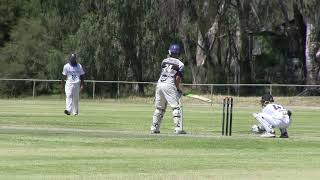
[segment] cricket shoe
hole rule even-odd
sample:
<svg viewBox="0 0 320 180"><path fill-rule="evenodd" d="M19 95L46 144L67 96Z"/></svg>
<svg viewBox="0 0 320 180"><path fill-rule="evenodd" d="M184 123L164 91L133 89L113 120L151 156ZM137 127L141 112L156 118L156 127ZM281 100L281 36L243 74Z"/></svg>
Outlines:
<svg viewBox="0 0 320 180"><path fill-rule="evenodd" d="M70 112L66 110L63 112L67 115L70 115Z"/></svg>
<svg viewBox="0 0 320 180"><path fill-rule="evenodd" d="M288 133L286 132L282 134L281 133L280 138L289 138Z"/></svg>
<svg viewBox="0 0 320 180"><path fill-rule="evenodd" d="M261 137L266 138L275 138L275 133L273 132L266 132L262 134Z"/></svg>
<svg viewBox="0 0 320 180"><path fill-rule="evenodd" d="M150 130L151 134L159 134L160 132L160 130L151 130L151 132Z"/></svg>
<svg viewBox="0 0 320 180"><path fill-rule="evenodd" d="M159 124L153 124L150 129L151 134L159 134L160 133Z"/></svg>
<svg viewBox="0 0 320 180"><path fill-rule="evenodd" d="M177 134L187 134L186 131L182 130L175 130L174 133Z"/></svg>

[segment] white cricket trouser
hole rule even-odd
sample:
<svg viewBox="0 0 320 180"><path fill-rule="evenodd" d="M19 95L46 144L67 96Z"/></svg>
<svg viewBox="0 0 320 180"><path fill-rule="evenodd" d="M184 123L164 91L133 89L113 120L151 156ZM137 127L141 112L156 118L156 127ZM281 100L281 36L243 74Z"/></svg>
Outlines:
<svg viewBox="0 0 320 180"><path fill-rule="evenodd" d="M171 84L165 83L158 83L156 88L155 103L156 108L161 109L166 109L167 102L169 104L172 109L178 108L180 107L179 102L179 100L176 86Z"/></svg>
<svg viewBox="0 0 320 180"><path fill-rule="evenodd" d="M154 113L153 120L153 125L155 125L155 124L160 128L161 121L163 116L166 109L167 103L171 107L173 111L172 112L174 122L176 126L176 130L182 130L181 107L180 109L179 98L179 94L175 85L166 83L158 83L156 88L155 101L155 105L156 109ZM152 126L151 129L153 128Z"/></svg>
<svg viewBox="0 0 320 180"><path fill-rule="evenodd" d="M73 113L74 114L78 114L79 109L78 108L79 98L80 86L80 82L78 83L66 83L65 85L66 103L66 110Z"/></svg>
<svg viewBox="0 0 320 180"><path fill-rule="evenodd" d="M284 115L283 117L279 119L269 115L270 114L262 113L257 113L259 114L254 113L253 116L258 120L256 121L260 122L263 127L269 132L273 131L272 127L273 128L285 128L285 129L289 127L291 123L291 121L288 115Z"/></svg>

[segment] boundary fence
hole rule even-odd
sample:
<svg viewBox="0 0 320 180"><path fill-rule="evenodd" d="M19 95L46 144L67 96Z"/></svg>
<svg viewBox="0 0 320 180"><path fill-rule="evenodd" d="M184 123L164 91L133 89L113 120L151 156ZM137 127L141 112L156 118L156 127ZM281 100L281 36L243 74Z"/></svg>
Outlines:
<svg viewBox="0 0 320 180"><path fill-rule="evenodd" d="M305 87L303 88L309 87L320 88L320 85L312 85L292 84L183 84L184 87L193 86L204 86L209 87L211 97L213 94L213 88L216 87L232 87L236 88L245 87L264 87L268 88L270 93L272 94L273 88L276 87ZM117 84L117 97L121 96L120 95L120 84L143 84L156 86L157 82L144 82L124 81L113 81L93 80L85 80L86 83L92 83L92 99L95 99L96 93L95 95L96 89L96 84L98 83L102 83ZM0 83L2 81L17 81L32 82L33 86L32 87L32 96L35 97L36 95L36 83L39 82L61 82L61 80L56 80L36 79L0 79Z"/></svg>

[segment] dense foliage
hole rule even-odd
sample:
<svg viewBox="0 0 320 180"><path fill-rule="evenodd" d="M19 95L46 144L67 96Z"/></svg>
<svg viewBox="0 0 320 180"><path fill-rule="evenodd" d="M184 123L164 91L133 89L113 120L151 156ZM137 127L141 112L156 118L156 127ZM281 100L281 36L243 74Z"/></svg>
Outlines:
<svg viewBox="0 0 320 180"><path fill-rule="evenodd" d="M305 83L314 84L318 83L317 76L319 64L314 62L308 63L319 43L319 17L317 9L320 4L316 1L300 1L288 0L284 1L252 0L247 1L239 0L176 0L170 1L160 0L22 0L0 0L0 78L60 79L63 65L71 53L78 53L79 61L84 67L86 72L86 79L103 80L157 81L160 61L166 57L168 45L174 41L184 47L185 52L182 58L186 66L185 82L190 83ZM30 85L26 83L0 82L0 90L2 94L20 94L24 92L23 87ZM313 35L309 45L315 44L310 56L305 56L308 45L307 30L308 24L313 25ZM97 90L111 95L116 93L116 87L100 85ZM53 92L57 88L50 86L40 87L36 90L44 93ZM140 85L135 89L141 94L145 93L144 85Z"/></svg>

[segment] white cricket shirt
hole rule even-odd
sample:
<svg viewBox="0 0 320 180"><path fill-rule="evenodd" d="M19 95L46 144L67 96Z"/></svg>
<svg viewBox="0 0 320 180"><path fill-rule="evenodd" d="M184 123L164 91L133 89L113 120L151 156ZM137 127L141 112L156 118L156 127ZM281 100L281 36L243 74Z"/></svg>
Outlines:
<svg viewBox="0 0 320 180"><path fill-rule="evenodd" d="M184 71L184 65L179 59L170 57L165 59L164 59L161 64L161 74L159 79L158 82L163 82L175 85L176 77L178 75L181 77L183 77Z"/></svg>
<svg viewBox="0 0 320 180"><path fill-rule="evenodd" d="M80 81L80 75L86 74L85 73L81 65L81 64L78 63L77 66L74 67L72 66L68 63L64 65L62 74L66 76L67 76L67 81L65 82L70 83L79 83Z"/></svg>
<svg viewBox="0 0 320 180"><path fill-rule="evenodd" d="M282 119L287 115L287 110L281 105L273 103L268 104L266 107L263 108L262 112L267 114L277 119Z"/></svg>

